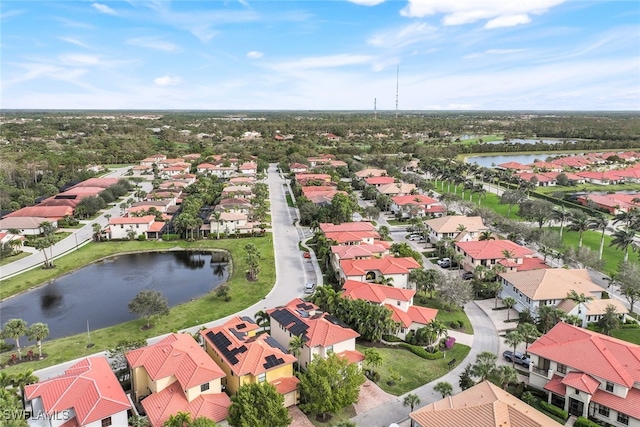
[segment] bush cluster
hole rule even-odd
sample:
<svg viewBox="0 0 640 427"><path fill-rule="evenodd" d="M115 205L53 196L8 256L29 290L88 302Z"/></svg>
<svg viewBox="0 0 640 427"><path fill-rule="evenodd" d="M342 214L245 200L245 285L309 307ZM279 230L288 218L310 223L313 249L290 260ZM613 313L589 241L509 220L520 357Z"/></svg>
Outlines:
<svg viewBox="0 0 640 427"><path fill-rule="evenodd" d="M423 348L419 346L415 346L407 343L400 343L399 346L406 349L410 351L414 354L418 356L427 360L433 360L440 359L444 357L443 353L441 351L437 351L433 353L429 353L428 351Z"/></svg>
<svg viewBox="0 0 640 427"><path fill-rule="evenodd" d="M540 402L540 407L547 412L551 414L564 420L568 419L568 415L567 411L565 411L557 407L556 406L543 401Z"/></svg>
<svg viewBox="0 0 640 427"><path fill-rule="evenodd" d="M596 423L584 417L578 417L574 423L574 427L599 427L599 424Z"/></svg>

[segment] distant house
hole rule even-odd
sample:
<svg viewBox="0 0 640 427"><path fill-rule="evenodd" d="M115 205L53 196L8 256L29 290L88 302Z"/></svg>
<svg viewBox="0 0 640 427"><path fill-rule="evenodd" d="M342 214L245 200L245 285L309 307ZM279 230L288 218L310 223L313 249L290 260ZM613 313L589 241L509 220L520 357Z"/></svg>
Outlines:
<svg viewBox="0 0 640 427"><path fill-rule="evenodd" d="M355 172L355 176L361 179L363 179L369 177L380 176L387 175L387 171L385 169L371 168L367 168L362 170Z"/></svg>
<svg viewBox="0 0 640 427"><path fill-rule="evenodd" d="M0 232L8 232L14 229L19 231L21 235L40 235L43 231L40 225L44 222L49 222L53 227L57 227L57 220L51 220L50 218L36 217L21 217L5 217L0 220Z"/></svg>
<svg viewBox="0 0 640 427"><path fill-rule="evenodd" d="M250 186L240 185L230 185L223 188L221 196L223 198L233 198L237 197L248 198L253 198L252 188Z"/></svg>
<svg viewBox="0 0 640 427"><path fill-rule="evenodd" d="M306 186L312 183L331 183L331 175L325 174L303 173L296 173L295 178L296 182L302 186Z"/></svg>
<svg viewBox="0 0 640 427"><path fill-rule="evenodd" d="M391 184L395 183L395 179L394 177L386 176L374 176L370 177L364 178L364 181L367 185L372 186L378 188L384 185Z"/></svg>
<svg viewBox="0 0 640 427"><path fill-rule="evenodd" d="M509 240L486 240L480 241L454 242L456 252L464 257L462 263L465 269L473 271L475 267L480 265L489 268L496 264L501 264L508 271L522 271L540 268L549 268L545 264L542 259L534 257L534 252ZM507 258L506 253L512 255Z"/></svg>
<svg viewBox="0 0 640 427"><path fill-rule="evenodd" d="M459 236L464 237L463 241L475 240L479 237L480 233L487 231L488 227L484 225L482 218L479 216L470 217L459 215L454 215L450 216L444 216L424 221L428 232L428 241L433 244L443 239L458 240Z"/></svg>
<svg viewBox="0 0 640 427"><path fill-rule="evenodd" d="M220 326L202 330L199 332L203 339L205 351L224 372L227 376L222 380L227 393L232 396L236 394L243 384L270 383L275 386L276 390L284 396L284 406L288 407L297 404L299 399L297 388L299 381L293 372L293 364L297 359L287 351L288 342L283 345L266 333L256 335L258 327L253 320L247 317L240 317L235 316Z"/></svg>
<svg viewBox="0 0 640 427"><path fill-rule="evenodd" d="M382 194L390 196L403 196L408 195L417 190L416 185L411 183L406 183L398 182L400 183L385 184L378 187L378 191Z"/></svg>
<svg viewBox="0 0 640 427"><path fill-rule="evenodd" d="M231 402L228 396L222 392L222 380L226 375L189 334L171 334L155 344L130 351L125 355L131 372L132 399L142 404L152 427L162 427L169 417L180 412L190 413L193 418L206 417L218 422L226 419Z"/></svg>
<svg viewBox="0 0 640 427"><path fill-rule="evenodd" d="M309 168L307 165L299 163L294 163L290 165L290 171L295 174L296 173L304 173L308 172Z"/></svg>
<svg viewBox="0 0 640 427"><path fill-rule="evenodd" d="M249 216L253 209L253 206L249 200L241 197L236 198L231 198L221 199L219 203L215 206L214 211L216 212L220 212L241 213Z"/></svg>
<svg viewBox="0 0 640 427"><path fill-rule="evenodd" d="M304 368L313 360L314 356L325 358L330 352L346 358L350 362L360 365L364 359L364 355L356 350L355 346L358 333L336 318L324 312L320 311L318 307L312 303L296 298L284 306L266 310L270 317L271 333L274 339L284 348L288 348L289 343L294 336L299 336L304 341L304 345L300 352L298 362L300 367Z"/></svg>
<svg viewBox="0 0 640 427"><path fill-rule="evenodd" d="M257 170L258 168L257 163L253 162L246 162L241 165L240 164L239 170L241 174L246 175L254 176L257 175Z"/></svg>
<svg viewBox="0 0 640 427"><path fill-rule="evenodd" d="M213 213L209 218L210 233L218 233L218 229L220 233L232 234L237 233L244 234L251 233L254 228L254 224L248 221L248 215L240 212L221 212L219 220L216 219ZM206 224L202 226L205 227Z"/></svg>
<svg viewBox="0 0 640 427"><path fill-rule="evenodd" d="M10 213L4 216L3 219L17 217L33 217L46 218L46 221L50 222L54 220L57 221L67 216L71 217L74 213L74 208L67 206L43 206L37 205L35 206L25 207Z"/></svg>
<svg viewBox="0 0 640 427"><path fill-rule="evenodd" d="M548 401L566 411L571 415L595 418L598 422L613 426L640 426L640 346L601 334L560 322L527 348L532 362L529 369L529 386L548 392Z"/></svg>
<svg viewBox="0 0 640 427"><path fill-rule="evenodd" d="M350 222L337 225L326 223L322 223L318 226L324 234L326 238L334 241L341 245L373 244L380 240L380 236L371 223L367 222Z"/></svg>
<svg viewBox="0 0 640 427"><path fill-rule="evenodd" d="M507 163L502 163L496 166L497 169L508 170L508 171L517 172L532 172L533 170L532 166L523 164L518 162L505 162Z"/></svg>
<svg viewBox="0 0 640 427"><path fill-rule="evenodd" d="M108 228L106 231L109 239L130 239L129 234L130 230L134 230L136 238L142 234L143 234L147 237L148 232L154 232L156 225L154 228L154 223L156 223L154 215L146 215L141 217L126 217L110 218ZM163 227L165 223L161 223Z"/></svg>
<svg viewBox="0 0 640 427"><path fill-rule="evenodd" d="M383 277L387 279L392 279L392 286L399 288L408 288L408 276L413 269L421 268L420 264L414 259L410 257L404 257L400 258L392 257L386 257L384 258L358 259L349 259L341 260L339 274L342 284L348 280L352 280L370 283L380 281Z"/></svg>
<svg viewBox="0 0 640 427"><path fill-rule="evenodd" d="M106 358L102 357L89 357L79 361L64 371L62 375L25 386L24 394L26 402L26 408L31 411L32 417L28 422L30 426L47 427L87 427L126 426L128 422L128 410L132 407L130 402L112 371Z"/></svg>
<svg viewBox="0 0 640 427"><path fill-rule="evenodd" d="M413 195L396 196L391 198L393 202L390 208L391 212L401 215L404 218L410 218L430 216L440 216L447 212L446 211L445 207L436 200L424 195L417 194Z"/></svg>
<svg viewBox="0 0 640 427"><path fill-rule="evenodd" d="M335 272L340 268L340 261L348 259L360 259L379 258L388 255L390 244L387 242L381 241L373 244L366 244L362 243L355 245L337 245L331 246L332 255L331 256L331 262Z"/></svg>

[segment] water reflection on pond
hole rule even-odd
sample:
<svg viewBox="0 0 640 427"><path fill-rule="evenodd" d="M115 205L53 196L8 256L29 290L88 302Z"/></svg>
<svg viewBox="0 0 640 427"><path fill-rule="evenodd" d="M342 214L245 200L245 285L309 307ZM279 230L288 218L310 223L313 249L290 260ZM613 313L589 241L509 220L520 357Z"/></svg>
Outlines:
<svg viewBox="0 0 640 427"><path fill-rule="evenodd" d="M91 329L100 329L137 318L128 311L128 302L140 291L146 289L159 290L168 300L171 307L206 294L228 279L228 258L225 252L206 252L178 251L165 253L146 253L123 255L92 264L55 280L45 286L7 300L1 303L0 320L2 324L12 318L21 318L29 324L43 322L48 324L50 331L49 339L85 332L88 320Z"/></svg>

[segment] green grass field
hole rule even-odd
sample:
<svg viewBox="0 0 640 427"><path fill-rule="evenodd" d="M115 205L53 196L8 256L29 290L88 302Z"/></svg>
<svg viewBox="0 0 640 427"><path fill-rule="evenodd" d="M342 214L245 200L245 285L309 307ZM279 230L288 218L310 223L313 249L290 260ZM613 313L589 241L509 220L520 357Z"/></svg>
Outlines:
<svg viewBox="0 0 640 427"><path fill-rule="evenodd" d="M444 323L448 328L451 321L462 321L464 325L464 329L462 332L469 334L473 334L473 328L464 310L456 309L450 309L444 306L440 300L436 298L430 299L414 298L414 305L437 309L438 311L436 318Z"/></svg>
<svg viewBox="0 0 640 427"><path fill-rule="evenodd" d="M380 373L380 379L377 384L385 391L391 394L398 396L406 393L443 376L449 371L448 364L451 360L456 359L459 363L466 357L470 350L470 347L460 344L455 344L452 350L446 351L446 357L435 360L429 360L423 359L415 355L406 349L385 347L376 349L380 352L382 359L382 365L375 369ZM393 385L388 384L392 371L397 372L403 379L397 382ZM356 349L362 352L367 348L363 345L357 344Z"/></svg>
<svg viewBox="0 0 640 427"><path fill-rule="evenodd" d="M26 257L31 255L31 253L22 251L23 252L18 253L18 254L7 257L1 260L0 261L0 266L2 266L18 260Z"/></svg>
<svg viewBox="0 0 640 427"><path fill-rule="evenodd" d="M228 303L210 294L186 303L171 308L169 315L153 322L156 326L149 330L140 330L145 323L142 319L135 320L99 330L91 331L91 342L96 345L87 349L87 335L83 334L43 342L43 352L49 355L46 359L21 364L5 369L9 372L16 372L31 369L35 370L85 356L114 347L120 340L133 340L146 339L172 331L176 331L218 319L235 313L261 300L271 289L275 282L275 269L273 249L269 233L267 237L238 239L210 240L191 242L178 241L170 242L140 242L136 241L92 243L56 261L56 268L51 270L36 269L4 281L2 288L3 298L28 289L102 258L117 254L138 251L150 251L168 249L176 247L195 250L214 249L224 249L232 254L232 269L228 282L231 289L231 299ZM257 282L248 282L245 273L247 267L243 247L250 242L256 245L261 254L261 271ZM2 361L6 362L10 354L2 355ZM24 353L30 349L25 347Z"/></svg>

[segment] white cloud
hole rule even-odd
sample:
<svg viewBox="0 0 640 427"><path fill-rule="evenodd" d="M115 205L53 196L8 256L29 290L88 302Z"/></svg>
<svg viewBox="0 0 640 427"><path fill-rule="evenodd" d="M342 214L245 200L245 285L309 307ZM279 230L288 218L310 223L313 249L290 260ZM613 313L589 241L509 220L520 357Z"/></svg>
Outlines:
<svg viewBox="0 0 640 427"><path fill-rule="evenodd" d="M117 14L115 10L106 5L98 3L93 3L92 6L97 10L102 13L111 15L115 15Z"/></svg>
<svg viewBox="0 0 640 427"><path fill-rule="evenodd" d="M58 37L59 40L72 44L73 44L80 47L86 48L90 47L87 44L77 39L70 37Z"/></svg>
<svg viewBox="0 0 640 427"><path fill-rule="evenodd" d="M529 23L531 19L529 15L540 15L546 13L550 8L562 4L566 0L519 0L515 1L499 0L485 0L481 2L476 0L409 0L408 5L400 11L402 16L413 18L420 18L437 14L443 14L443 25L463 25L486 20L485 28L509 27Z"/></svg>
<svg viewBox="0 0 640 427"><path fill-rule="evenodd" d="M375 6L384 2L386 0L346 0L352 3L364 6Z"/></svg>
<svg viewBox="0 0 640 427"><path fill-rule="evenodd" d="M164 87L165 86L171 86L179 84L183 81L180 77L172 77L167 75L167 76L158 77L153 80L156 85Z"/></svg>
<svg viewBox="0 0 640 427"><path fill-rule="evenodd" d="M169 52L178 52L181 48L176 44L152 37L140 37L127 40L125 43L130 45L147 48Z"/></svg>
<svg viewBox="0 0 640 427"><path fill-rule="evenodd" d="M382 48L401 48L421 41L434 39L438 37L435 27L422 22L416 22L399 28L380 32L370 37L366 42L370 45Z"/></svg>
<svg viewBox="0 0 640 427"><path fill-rule="evenodd" d="M246 54L247 58L254 59L258 59L263 57L264 55L264 53L259 51L251 51Z"/></svg>
<svg viewBox="0 0 640 427"><path fill-rule="evenodd" d="M59 57L60 61L66 65L77 66L100 65L100 57L96 55L82 54L64 54Z"/></svg>
<svg viewBox="0 0 640 427"><path fill-rule="evenodd" d="M283 70L290 70L294 71L301 70L335 68L346 66L363 64L371 62L375 57L364 55L338 54L340 55L335 55L303 58L297 61L285 62L280 62L272 68Z"/></svg>

